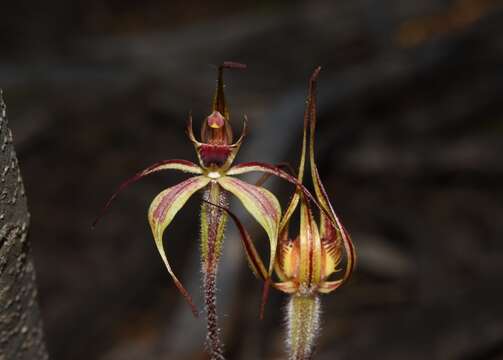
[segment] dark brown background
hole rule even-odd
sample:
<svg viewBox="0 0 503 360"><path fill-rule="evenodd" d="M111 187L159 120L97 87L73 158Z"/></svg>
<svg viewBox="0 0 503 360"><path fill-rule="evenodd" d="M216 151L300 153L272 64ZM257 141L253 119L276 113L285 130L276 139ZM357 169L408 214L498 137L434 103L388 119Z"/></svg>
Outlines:
<svg viewBox="0 0 503 360"><path fill-rule="evenodd" d="M215 80L214 65L228 59L249 64L247 71L226 74L228 96L236 131L243 113L249 116L250 133L238 160L297 161L306 79L315 65L322 65L317 149L322 175L334 203L353 236L360 257L356 275L350 284L324 299L324 321L317 359L503 359L503 244L503 137L503 3L495 0L373 0L218 2L118 1L77 0L40 2L12 1L2 3L0 18L0 86L4 92L32 215L31 233L48 346L54 360L203 359L204 330L177 294L155 250L146 219L147 206L155 194L183 177L171 174L152 176L123 194L95 231L89 227L96 213L118 182L153 162L167 158L196 159L183 131L187 113L192 110L197 124L208 113ZM284 295L273 293L264 322L257 319L260 287L246 267L231 225L221 271L221 313L229 359L284 359L281 326ZM166 237L167 253L179 275L198 298L197 216L198 202L195 198L179 215ZM285 197L291 189L276 181L270 185ZM266 243L262 232L255 231L258 243Z"/></svg>

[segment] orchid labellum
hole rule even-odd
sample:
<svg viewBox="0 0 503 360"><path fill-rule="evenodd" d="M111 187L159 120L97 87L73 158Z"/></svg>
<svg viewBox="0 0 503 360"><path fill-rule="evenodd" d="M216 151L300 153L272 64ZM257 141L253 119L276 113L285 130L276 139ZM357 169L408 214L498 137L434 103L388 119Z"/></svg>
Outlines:
<svg viewBox="0 0 503 360"><path fill-rule="evenodd" d="M298 186L280 222L279 237L279 249L275 265L275 271L278 281L272 283L268 273L246 230L234 214L228 211L240 230L250 266L255 274L263 279L267 286L270 282L274 288L290 295L287 310L287 342L290 360L302 360L311 359L315 342L320 326L320 303L319 294L328 294L348 280L354 268L356 256L353 244L349 235L331 206L318 172L314 156L314 138L316 123L316 83L320 70L318 66L309 80L308 98L304 118L304 126L301 156L297 178L298 183L302 183L306 158L306 147L309 133L309 159L311 176L315 193L315 199L309 196L309 192ZM290 238L288 229L290 220L300 201L300 230L296 237ZM346 255L345 268L342 277L331 279L339 271L343 249ZM319 225L316 221L311 206L311 202L320 209ZM264 304L268 292L264 292Z"/></svg>
<svg viewBox="0 0 503 360"><path fill-rule="evenodd" d="M231 62L226 62L219 67L217 86L210 115L204 120L201 130L201 140L196 140L192 128L192 120L190 115L187 133L196 150L199 165L189 161L177 159L161 161L141 171L128 180L122 183L103 208L102 214L110 205L117 195L129 185L146 176L164 170L176 170L193 175L187 179L160 192L151 203L148 213L148 218L156 246L165 265L176 286L189 304L196 317L197 311L191 297L173 271L166 255L163 239L164 232L176 215L193 194L199 191L203 191L203 200L200 217L201 227L201 253L204 295L208 331L207 340L208 350L212 359L223 359L223 351L217 323L216 300L216 275L223 242L227 213L223 209L227 207L229 194L234 195L265 231L269 239L270 249L270 262L264 276L270 277L274 268L281 216L280 204L274 195L265 188L244 182L233 176L250 172L259 171L278 176L292 183L302 187L295 178L275 166L256 162L231 166L245 137L246 123L245 119L241 136L233 144L233 136L228 109L224 94L223 71L227 68L245 68L245 65Z"/></svg>

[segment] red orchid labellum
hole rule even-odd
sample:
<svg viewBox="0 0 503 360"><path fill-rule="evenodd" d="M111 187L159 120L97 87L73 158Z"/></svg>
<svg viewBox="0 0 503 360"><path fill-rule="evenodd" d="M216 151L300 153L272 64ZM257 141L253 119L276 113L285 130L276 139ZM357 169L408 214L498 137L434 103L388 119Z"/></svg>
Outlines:
<svg viewBox="0 0 503 360"><path fill-rule="evenodd" d="M287 339L290 360L311 359L314 343L319 330L320 316L320 300L318 294L326 294L332 292L349 279L354 269L356 257L352 240L331 205L319 175L314 156L314 138L316 123L316 82L321 68L317 67L309 81L308 99L306 106L301 156L297 178L297 188L281 220L279 232L279 249L275 265L275 273L280 281L272 282L273 287L290 295L287 311ZM265 280L266 287L264 293L263 306L267 296L267 287L271 282L269 275L247 232L235 215L228 212L239 228L250 266L255 274ZM309 159L311 175L315 192L315 199L300 185L303 181L308 137L309 130ZM300 201L300 230L296 237L290 239L288 229L290 220ZM332 279L341 262L343 249L346 255L345 269L343 275L337 279ZM311 206L311 201L320 209L319 226L314 217ZM229 172L234 175L240 171L241 166L237 165ZM253 165L244 165L249 170ZM269 171L272 175L275 171ZM267 167L262 164L261 168Z"/></svg>
<svg viewBox="0 0 503 360"><path fill-rule="evenodd" d="M186 160L175 159L161 161L141 171L120 185L105 205L95 224L119 193L129 185L146 176L164 170L176 170L194 175L185 181L167 188L158 194L151 203L148 213L148 217L157 249L176 286L190 305L195 316L197 311L190 296L175 274L170 265L165 251L163 239L164 232L179 211L193 194L202 190L204 201L201 210L201 251L204 295L208 326L208 349L213 360L223 358L216 316L216 273L222 245L227 213L221 208L209 205L207 202L223 207L227 206L229 193L237 197L245 208L267 233L270 245L270 263L265 273L267 277L271 276L274 266L281 215L280 204L274 195L265 188L247 183L232 176L254 171L260 171L279 176L294 184L300 185L296 179L275 166L261 163L249 163L231 167L245 136L246 123L245 119L241 136L234 144L229 114L224 94L223 71L227 68L246 68L242 64L227 62L219 67L217 87L213 101L212 112L203 122L200 141L195 138L192 128L192 120L190 115L187 133L195 148L199 161L199 165Z"/></svg>

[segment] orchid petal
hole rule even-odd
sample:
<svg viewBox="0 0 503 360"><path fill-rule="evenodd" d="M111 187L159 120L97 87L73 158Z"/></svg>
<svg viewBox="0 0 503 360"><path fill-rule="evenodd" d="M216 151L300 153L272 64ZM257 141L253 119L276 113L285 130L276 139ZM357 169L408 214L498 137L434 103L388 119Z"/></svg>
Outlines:
<svg viewBox="0 0 503 360"><path fill-rule="evenodd" d="M332 208L331 207L330 202L328 210L325 206L322 206L304 186L298 182L298 180L281 169L273 165L261 162L249 162L245 163L241 163L232 167L227 171L227 175L239 175L254 172L258 172L269 173L279 177L297 186L307 198L319 208L321 213L325 215L332 226L340 231L347 256L347 260L346 269L344 277L346 282L348 280L354 270L356 258L355 250L349 234ZM328 199L324 188L320 181L318 181L319 187L325 194L325 198ZM279 227L283 228L283 221Z"/></svg>
<svg viewBox="0 0 503 360"><path fill-rule="evenodd" d="M234 222L240 233L243 246L244 247L248 262L251 269L255 276L261 278L265 281L268 277L267 271L258 252L255 247L248 232L236 215L227 208L210 202L208 201L204 201L207 203L214 206L219 208L225 210Z"/></svg>
<svg viewBox="0 0 503 360"><path fill-rule="evenodd" d="M320 239L317 225L313 218L311 210L307 202L304 197L301 198L300 215L299 250L300 261L299 264L299 273L298 278L300 283L306 285L309 289L312 284L318 284L321 279L321 241Z"/></svg>
<svg viewBox="0 0 503 360"><path fill-rule="evenodd" d="M165 253L163 242L163 234L167 226L170 224L174 217L192 195L197 191L204 187L209 183L210 179L203 176L196 176L188 179L172 187L166 189L156 196L150 206L148 213L148 218L157 248L162 259L177 288L182 294L190 305L195 316L197 316L197 312L188 293L175 275L170 266Z"/></svg>
<svg viewBox="0 0 503 360"><path fill-rule="evenodd" d="M323 246L322 253L322 279L325 279L338 270L338 265L340 264L341 256L341 244L340 240L333 241L327 242L322 239L322 248Z"/></svg>
<svg viewBox="0 0 503 360"><path fill-rule="evenodd" d="M287 282L274 283L273 286L277 289L281 291L289 294L293 294L297 292L298 290L298 285L296 282L292 281L285 281Z"/></svg>
<svg viewBox="0 0 503 360"><path fill-rule="evenodd" d="M240 233L244 249L247 256L248 263L253 272L256 277L260 277L264 280L264 284L261 304L259 314L260 312L260 319L263 319L265 307L268 297L271 280L263 263L253 243L249 234L244 226L235 214L225 207L203 200L205 202L218 208L225 210L234 222Z"/></svg>
<svg viewBox="0 0 503 360"><path fill-rule="evenodd" d="M299 267L299 243L298 238L296 240L292 241L287 244L283 245L280 249L281 253L279 257L281 261L280 262L280 266L281 272L276 272L281 281L286 281L287 279L291 279L297 276L298 271Z"/></svg>
<svg viewBox="0 0 503 360"><path fill-rule="evenodd" d="M347 256L347 260L346 269L344 277L345 281L349 279L355 267L356 257L354 246L351 239L334 210L330 202L325 189L321 181L315 160L314 151L314 143L316 123L316 83L321 67L316 68L311 77L309 83L308 103L310 131L309 144L309 150L311 170L311 174L317 199L324 211L321 212L321 220L322 236L325 235L329 222L340 231L342 240ZM326 216L330 217L327 220Z"/></svg>
<svg viewBox="0 0 503 360"><path fill-rule="evenodd" d="M307 136L307 131L309 119L310 98L308 95L307 105L304 114L304 120L302 142L301 151L301 155L298 172L297 179L299 183L303 182L305 164L306 158ZM294 212L297 207L300 197L299 191L295 191L283 216L281 222L280 229L287 227L290 219Z"/></svg>
<svg viewBox="0 0 503 360"><path fill-rule="evenodd" d="M356 255L354 245L349 234L335 212L330 202L322 200L323 199L328 199L325 188L321 181L316 167L314 167L313 183L315 183L315 190L319 191L322 195L320 202L326 212L321 212L321 228L323 232L323 236L327 236L326 234L334 230L327 230L335 223L336 225L344 246L347 260L344 278L346 282L349 279L354 269L356 262ZM326 211L330 215L328 217ZM325 203L325 206L322 204Z"/></svg>
<svg viewBox="0 0 503 360"><path fill-rule="evenodd" d="M287 281L291 277L293 273L291 272L287 272L285 263L292 257L291 250L292 245L293 246L294 242L289 241L288 237L288 233L285 228L280 234L279 239L279 248L280 254L278 254L274 267L274 271L281 282Z"/></svg>
<svg viewBox="0 0 503 360"><path fill-rule="evenodd" d="M116 197L127 187L142 178L153 173L163 170L176 170L188 173L195 174L202 174L203 172L201 168L195 164L186 160L175 159L171 160L166 160L156 163L137 173L132 177L123 182L112 195L102 209L98 217L93 221L93 227L95 226L110 206Z"/></svg>
<svg viewBox="0 0 503 360"><path fill-rule="evenodd" d="M291 166L288 162L282 162L275 165L276 166L281 169L290 173L290 175L295 176L295 172ZM262 186L269 178L273 176L272 174L268 173L264 173L255 183L256 186Z"/></svg>
<svg viewBox="0 0 503 360"><path fill-rule="evenodd" d="M322 282L322 283L318 288L318 292L322 293L327 294L337 289L343 282L343 280L338 280L336 281L328 281Z"/></svg>
<svg viewBox="0 0 503 360"><path fill-rule="evenodd" d="M278 230L281 214L281 208L279 203L275 196L266 189L252 185L237 179L225 176L217 181L223 188L232 193L240 200L246 209L257 221L264 229L269 237L270 245L270 261L268 274L269 278L273 269L276 253L278 234Z"/></svg>
<svg viewBox="0 0 503 360"><path fill-rule="evenodd" d="M252 172L258 172L267 173L276 176L285 180L296 186L303 194L308 199L316 205L321 211L325 211L305 186L301 183L293 176L289 174L277 166L271 164L260 162L248 162L244 163L241 163L230 168L226 173L228 175L240 175Z"/></svg>

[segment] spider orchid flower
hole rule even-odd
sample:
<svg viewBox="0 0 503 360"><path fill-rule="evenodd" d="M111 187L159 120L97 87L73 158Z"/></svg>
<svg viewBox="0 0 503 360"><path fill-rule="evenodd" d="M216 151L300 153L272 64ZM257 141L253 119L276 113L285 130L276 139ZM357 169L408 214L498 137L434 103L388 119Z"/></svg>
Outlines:
<svg viewBox="0 0 503 360"><path fill-rule="evenodd" d="M309 162L316 198L310 198L308 193L297 188L280 222L278 255L275 264L275 273L279 281L272 283L266 269L247 232L236 216L227 211L239 228L250 266L255 274L263 279L267 285L271 283L274 288L290 295L287 310L287 342L290 360L300 360L311 359L315 342L320 326L320 303L319 294L327 294L335 290L349 279L355 265L355 250L350 237L332 207L320 178L314 156L314 136L316 124L316 82L321 69L319 66L313 73L309 81L308 96L304 118L304 126L301 156L297 178L299 183L303 181L306 156L307 133L309 128ZM300 201L300 230L296 238L290 238L288 229L290 220ZM339 270L343 249L346 255L345 270L342 276L332 279ZM312 201L320 210L319 226L314 217L311 206ZM267 291L264 291L261 314L267 297Z"/></svg>
<svg viewBox="0 0 503 360"><path fill-rule="evenodd" d="M270 277L274 268L281 215L280 204L274 195L266 189L243 181L233 176L255 171L259 171L278 176L292 183L302 187L296 179L279 168L265 163L248 163L232 166L246 133L246 117L244 121L241 136L233 144L233 136L228 109L224 94L223 71L227 68L244 69L246 65L225 61L219 68L217 86L213 100L212 113L204 119L201 129L201 141L196 140L192 128L192 119L190 115L187 131L188 136L195 148L200 165L186 160L177 159L161 161L146 168L121 184L105 205L100 215L95 221L94 226L120 192L133 183L146 176L164 170L177 170L193 175L185 180L160 192L151 203L148 213L148 218L157 249L173 281L192 309L193 314L197 317L198 313L190 295L175 274L168 261L163 242L164 232L176 215L193 194L199 191L203 191L203 200L200 217L201 227L201 251L204 297L208 328L207 343L211 359L223 359L223 352L217 323L216 300L216 275L223 242L227 213L221 208L210 206L208 202L224 207L228 206L228 194L236 196L244 207L266 232L270 242L270 261L266 276Z"/></svg>

